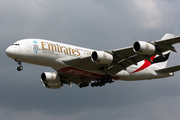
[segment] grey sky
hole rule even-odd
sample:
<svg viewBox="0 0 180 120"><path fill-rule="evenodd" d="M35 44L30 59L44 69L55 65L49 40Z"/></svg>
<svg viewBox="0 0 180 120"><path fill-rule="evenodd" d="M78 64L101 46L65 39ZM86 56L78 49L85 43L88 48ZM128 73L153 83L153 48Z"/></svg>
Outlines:
<svg viewBox="0 0 180 120"><path fill-rule="evenodd" d="M154 119L173 120L177 120L180 116L179 112L180 110L180 93L179 95L180 87L179 72L176 73L174 77L148 81L149 80L131 82L121 81L117 81L113 84L106 85L105 87L93 88L89 87L81 89L75 85L71 88L67 85L57 90L52 90L44 88L40 80L41 73L47 71L54 71L53 69L45 67L23 63L24 70L20 72L16 71L18 64L5 55L5 49L17 40L25 38L42 38L99 50L107 50L130 46L137 40L146 40L148 41L160 39L166 33L172 33L176 35L180 35L180 0L110 0L112 1L105 0L54 0L0 0L0 49L1 59L0 68L1 79L0 90L0 120L18 120L23 119L30 120L34 119L43 120L55 119L70 120L97 120L101 119L106 120L136 120L143 119L150 120ZM180 46L178 43L176 46L178 53L172 53L167 66L180 64L179 60L180 56Z"/></svg>

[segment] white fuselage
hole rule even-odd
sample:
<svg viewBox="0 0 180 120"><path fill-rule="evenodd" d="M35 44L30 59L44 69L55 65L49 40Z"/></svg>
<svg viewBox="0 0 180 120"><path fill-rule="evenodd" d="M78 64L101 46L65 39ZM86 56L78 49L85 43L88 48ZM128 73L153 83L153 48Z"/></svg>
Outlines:
<svg viewBox="0 0 180 120"><path fill-rule="evenodd" d="M92 70L80 69L77 67L70 66L61 61L68 59L75 59L81 57L87 57L91 55L91 53L95 50L74 46L70 45L41 39L24 39L16 42L12 45L10 46L6 49L6 53L10 58L18 60L24 62L38 65L47 66L59 71L73 75L86 78L95 79L105 74L103 71L99 70ZM128 81L134 80L153 79L166 77L171 76L174 74L164 73L156 73L154 70L160 69L160 66L158 64L154 64L150 65L146 68L143 69L136 72L133 71L135 71L141 67L145 62L146 61L142 61L137 64L138 65L133 65L129 66L126 70L122 70L113 77L117 80L130 80Z"/></svg>

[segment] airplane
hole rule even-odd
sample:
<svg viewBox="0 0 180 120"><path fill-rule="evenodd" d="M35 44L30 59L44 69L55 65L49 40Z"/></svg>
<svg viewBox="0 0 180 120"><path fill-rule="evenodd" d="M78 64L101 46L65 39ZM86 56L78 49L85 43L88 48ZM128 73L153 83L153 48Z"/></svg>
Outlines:
<svg viewBox="0 0 180 120"><path fill-rule="evenodd" d="M44 87L52 89L58 89L65 84L72 86L72 84L76 84L81 88L89 86L91 84L92 87L104 86L105 84L114 82L118 80L128 81L147 80L162 78L173 76L175 72L180 70L180 65L175 66L171 67L166 67L169 57L171 51L177 52L173 44L180 43L180 36L176 36L172 34L166 33L161 40L151 41L136 41L132 46L118 49L103 51L89 49L66 44L42 39L23 39L16 42L12 45L7 48L5 52L6 52L7 56L15 60L19 65L16 70L20 71L23 69L22 62L44 66L53 68L57 72L43 72L41 75L41 80L43 83Z"/></svg>

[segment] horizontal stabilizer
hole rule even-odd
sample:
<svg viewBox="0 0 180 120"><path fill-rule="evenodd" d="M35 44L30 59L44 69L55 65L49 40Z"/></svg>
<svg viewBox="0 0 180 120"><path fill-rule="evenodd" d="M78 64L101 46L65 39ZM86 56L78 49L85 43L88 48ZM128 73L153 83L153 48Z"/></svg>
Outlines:
<svg viewBox="0 0 180 120"><path fill-rule="evenodd" d="M180 65L175 66L171 67L158 70L156 70L156 72L161 73L170 73L175 72L180 70Z"/></svg>

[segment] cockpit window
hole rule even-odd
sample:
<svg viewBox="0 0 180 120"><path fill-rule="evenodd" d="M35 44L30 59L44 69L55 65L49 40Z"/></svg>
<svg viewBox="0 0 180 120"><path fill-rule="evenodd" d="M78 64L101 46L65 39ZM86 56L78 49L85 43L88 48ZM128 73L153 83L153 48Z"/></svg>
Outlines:
<svg viewBox="0 0 180 120"><path fill-rule="evenodd" d="M17 43L14 43L16 44L12 44L15 46L21 46Z"/></svg>

